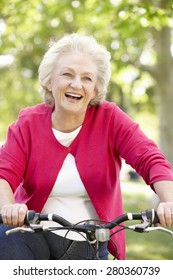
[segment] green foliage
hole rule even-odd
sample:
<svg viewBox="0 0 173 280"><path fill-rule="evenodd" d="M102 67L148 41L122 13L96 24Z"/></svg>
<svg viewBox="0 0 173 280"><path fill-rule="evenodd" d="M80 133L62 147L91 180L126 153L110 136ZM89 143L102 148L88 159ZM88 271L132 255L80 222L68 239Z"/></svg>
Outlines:
<svg viewBox="0 0 173 280"><path fill-rule="evenodd" d="M38 93L39 86L37 76L38 67L44 53L48 46L48 42L50 38L58 38L66 33L77 32L94 35L100 42L106 46L111 53L112 59L112 78L110 84L107 98L117 103L121 108L129 113L136 121L145 119L143 128L147 131L149 122L149 134L153 138L158 138L152 130L157 122L153 116L156 111L156 106L159 102L158 97L155 92L155 79L140 67L141 62L150 66L155 65L158 58L154 35L165 27L173 28L173 5L172 0L81 0L76 1L66 0L0 0L0 6L0 124L0 140L4 139L9 124L15 120L20 109L41 102L41 99ZM161 235L151 234L147 236L139 235L130 232L128 235L128 259L142 258L152 259L172 259L172 248L169 237ZM131 197L124 197L127 210L131 207L137 211L137 206L143 207L142 197L138 197L132 198L137 200L135 206ZM156 245L150 246L148 244L149 240ZM8 64L7 58L14 61ZM10 55L10 57L5 56L5 60L3 55ZM140 205L137 203L140 199ZM136 241L139 245L136 247ZM152 122L150 118L152 115Z"/></svg>
<svg viewBox="0 0 173 280"><path fill-rule="evenodd" d="M38 92L39 84L38 86L37 75L38 67L44 53L48 46L48 42L50 38L59 38L65 33L77 32L94 35L100 42L106 46L111 53L112 57L112 77L107 98L116 102L125 110L129 112L133 115L149 106L151 111L155 110L155 95L153 89L155 85L154 81L142 71L139 66L140 59L146 50L150 55L150 60L155 61L156 57L154 47L152 29L159 30L164 26L172 25L172 1L163 1L165 4L161 6L162 1L151 1L129 0L106 0L108 1L84 0L73 1L67 0L24 0L1 0L0 5L0 74L2 78L0 80L0 110L1 114L0 123L0 138L4 137L7 127L17 116L19 110L24 107L29 106L41 101ZM6 62L2 67L2 55L10 55L14 60L12 64Z"/></svg>

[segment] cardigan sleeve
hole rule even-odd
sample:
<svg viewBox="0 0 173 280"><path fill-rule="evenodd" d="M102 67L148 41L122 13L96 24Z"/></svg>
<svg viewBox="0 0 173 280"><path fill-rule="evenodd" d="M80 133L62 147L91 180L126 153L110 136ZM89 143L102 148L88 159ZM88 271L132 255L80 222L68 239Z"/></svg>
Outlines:
<svg viewBox="0 0 173 280"><path fill-rule="evenodd" d="M115 153L118 153L121 157L125 159L126 163L132 166L136 171L144 180L147 184L152 186L152 184L158 181L169 180L173 181L173 173L171 169L171 165L170 164L154 142L145 135L141 130L138 124L134 122L122 111L116 106L113 116L113 121L114 125L113 126L115 130L115 136L114 140L115 146Z"/></svg>
<svg viewBox="0 0 173 280"><path fill-rule="evenodd" d="M20 122L18 119L15 123L10 126L8 130L7 139L4 145L1 147L0 152L0 178L2 178L8 181L12 188L14 192L16 189L22 181L26 166L27 160L27 156L25 142L23 136L23 132L20 126Z"/></svg>

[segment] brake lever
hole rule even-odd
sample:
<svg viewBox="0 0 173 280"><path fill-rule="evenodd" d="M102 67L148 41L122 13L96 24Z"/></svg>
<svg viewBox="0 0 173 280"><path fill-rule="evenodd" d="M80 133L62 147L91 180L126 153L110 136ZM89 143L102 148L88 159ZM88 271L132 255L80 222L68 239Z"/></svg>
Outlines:
<svg viewBox="0 0 173 280"><path fill-rule="evenodd" d="M139 224L131 225L133 226L128 226L127 228L140 233L144 232L146 229L150 227L152 223L151 220L148 219L145 213L142 213L142 222Z"/></svg>
<svg viewBox="0 0 173 280"><path fill-rule="evenodd" d="M8 235L19 232L27 232L34 233L34 230L33 229L29 227L30 228L20 227L15 227L17 228L13 228L11 229L6 231L5 234Z"/></svg>
<svg viewBox="0 0 173 280"><path fill-rule="evenodd" d="M173 231L167 229L163 227L157 226L159 227L150 227L144 228L142 224L140 224L136 225L128 226L127 228L134 231L142 233L145 232L147 233L153 231L161 231L173 236Z"/></svg>
<svg viewBox="0 0 173 280"><path fill-rule="evenodd" d="M144 232L157 231L161 231L173 236L173 231L167 229L163 227L157 226L159 227L149 227L144 230Z"/></svg>
<svg viewBox="0 0 173 280"><path fill-rule="evenodd" d="M32 233L46 231L49 229L48 227L40 225L36 225L34 224L33 226L31 223L29 227L19 227L13 228L9 230L6 231L6 235L8 235L19 232L24 232L22 233L27 232Z"/></svg>

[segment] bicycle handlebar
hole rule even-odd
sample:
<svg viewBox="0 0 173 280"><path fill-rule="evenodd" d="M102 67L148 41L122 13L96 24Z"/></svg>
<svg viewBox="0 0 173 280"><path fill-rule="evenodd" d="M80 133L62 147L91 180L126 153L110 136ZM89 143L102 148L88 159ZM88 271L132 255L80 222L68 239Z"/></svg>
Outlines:
<svg viewBox="0 0 173 280"><path fill-rule="evenodd" d="M37 213L32 210L27 211L27 214L25 218L25 224L29 226L28 228L19 227L8 230L6 232L7 235L20 231L25 231L35 233L33 232L47 231L51 231L61 229L68 230L68 231L72 230L81 233L86 233L87 237L91 242L96 238L96 240L101 242L108 241L110 237L110 230L118 226L122 226L122 229L129 229L140 233L145 232L153 231L155 230L162 231L169 234L173 236L173 231L167 229L163 227L153 227L151 226L160 223L158 215L154 209L147 209L146 211L139 213L126 213L116 218L110 222L99 220L88 220L82 221L76 224L73 224L66 220L62 217L58 215L54 214L47 214ZM42 221L53 221L62 226L63 227L46 227L42 225L37 225ZM129 226L124 226L120 224L126 221L130 221L131 220L140 220L141 223ZM2 218L0 214L0 223L3 223Z"/></svg>
<svg viewBox="0 0 173 280"><path fill-rule="evenodd" d="M50 231L62 229L67 230L67 232L71 230L81 233L85 233L87 235L84 238L92 248L94 255L94 259L99 259L98 254L99 249L98 242L107 242L110 240L112 241L116 249L116 253L113 259L117 259L116 258L118 251L117 247L113 240L111 239L113 235L124 229L129 229L140 233L152 231L156 230L165 232L173 236L173 231L170 230L163 227L153 227L151 226L160 223L158 215L154 209L149 209L145 211L140 213L126 213L117 217L113 221L109 222L101 220L88 220L82 221L76 224L71 223L62 217L58 215L54 214L47 214L37 213L32 210L27 211L27 214L25 218L25 223L29 227L17 227L10 229L6 231L6 235L8 235L17 232L28 232L33 233L37 232ZM61 227L57 226L50 226L38 225L42 221L53 221L62 226ZM127 226L122 225L123 222L132 220L139 220L141 223L133 225ZM110 230L117 227L119 225L118 229L111 233ZM0 223L2 223L2 218L0 214Z"/></svg>
<svg viewBox="0 0 173 280"><path fill-rule="evenodd" d="M27 211L27 214L25 218L25 224L29 225L33 224L37 224L42 221L53 221L61 225L61 226L77 230L75 231L87 232L88 228L92 229L95 228L101 228L99 227L105 228L110 230L119 225L123 222L131 220L140 220L143 222L140 224L136 226L140 229L135 231L139 231L146 228L152 225L159 223L159 219L157 214L155 210L153 209L147 209L146 211L139 213L127 213L120 216L116 218L112 221L107 223L97 224L89 224L86 226L77 224L75 225L66 220L60 216L55 214L47 214L37 213L33 210L31 210ZM0 223L3 223L2 218L0 214Z"/></svg>

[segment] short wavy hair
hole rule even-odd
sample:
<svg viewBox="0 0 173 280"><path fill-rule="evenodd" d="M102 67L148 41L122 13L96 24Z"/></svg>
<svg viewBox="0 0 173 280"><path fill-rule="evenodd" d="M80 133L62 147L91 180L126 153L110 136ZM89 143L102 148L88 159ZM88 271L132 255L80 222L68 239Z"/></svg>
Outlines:
<svg viewBox="0 0 173 280"><path fill-rule="evenodd" d="M110 54L104 46L99 44L94 37L90 36L82 35L75 33L65 35L60 39L56 41L51 41L48 49L43 58L38 71L39 75L40 89L40 93L43 98L44 102L50 105L54 105L54 98L51 91L49 91L48 87L54 67L57 62L59 57L63 54L72 52L77 51L85 55L89 55L94 62L96 63L97 69L96 95L91 101L89 105L97 105L104 100L106 95L111 73L110 58L111 58Z"/></svg>

